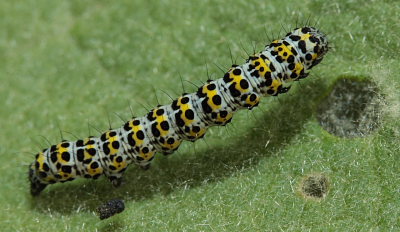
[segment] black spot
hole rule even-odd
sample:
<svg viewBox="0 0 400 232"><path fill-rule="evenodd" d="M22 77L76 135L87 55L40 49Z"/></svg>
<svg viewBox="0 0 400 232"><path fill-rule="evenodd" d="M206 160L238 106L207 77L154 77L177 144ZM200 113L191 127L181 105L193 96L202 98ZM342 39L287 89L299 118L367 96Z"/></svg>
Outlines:
<svg viewBox="0 0 400 232"><path fill-rule="evenodd" d="M208 102L208 98L207 98L203 100L201 104L202 104L203 111L208 114L209 113L213 112L212 111L212 108L208 105L207 100Z"/></svg>
<svg viewBox="0 0 400 232"><path fill-rule="evenodd" d="M88 164L92 162L92 160L90 157L89 159L85 159L83 162L84 164Z"/></svg>
<svg viewBox="0 0 400 232"><path fill-rule="evenodd" d="M202 129L198 126L193 126L192 129L193 132L196 133L200 132L200 129Z"/></svg>
<svg viewBox="0 0 400 232"><path fill-rule="evenodd" d="M172 138L168 138L167 141L167 143L171 145L172 144L174 144L175 140Z"/></svg>
<svg viewBox="0 0 400 232"><path fill-rule="evenodd" d="M96 149L94 148L90 148L85 150L92 156L96 155Z"/></svg>
<svg viewBox="0 0 400 232"><path fill-rule="evenodd" d="M134 136L133 132L132 132L128 134L127 138L129 145L133 147L133 145L134 147L136 143L134 139L133 138L133 134Z"/></svg>
<svg viewBox="0 0 400 232"><path fill-rule="evenodd" d="M234 80L231 78L229 73L225 73L223 79L225 83L229 83L230 82Z"/></svg>
<svg viewBox="0 0 400 232"><path fill-rule="evenodd" d="M112 165L110 165L108 166L110 170L116 170L116 167Z"/></svg>
<svg viewBox="0 0 400 232"><path fill-rule="evenodd" d="M315 54L316 52L318 55L319 50L319 47L317 46L315 46L313 50Z"/></svg>
<svg viewBox="0 0 400 232"><path fill-rule="evenodd" d="M140 121L138 120L134 120L133 123L134 126L136 126L140 125Z"/></svg>
<svg viewBox="0 0 400 232"><path fill-rule="evenodd" d="M68 152L64 152L61 154L61 158L65 161L68 162L70 159L70 153Z"/></svg>
<svg viewBox="0 0 400 232"><path fill-rule="evenodd" d="M155 137L159 137L160 136L160 132L157 128L157 123L153 123L155 124L152 124L151 129L152 133Z"/></svg>
<svg viewBox="0 0 400 232"><path fill-rule="evenodd" d="M78 149L77 152L77 157L78 161L82 162L84 158L84 150L82 149Z"/></svg>
<svg viewBox="0 0 400 232"><path fill-rule="evenodd" d="M255 70L249 75L256 77L257 79L260 75L258 71L256 70Z"/></svg>
<svg viewBox="0 0 400 232"><path fill-rule="evenodd" d="M118 141L113 141L112 143L112 147L115 149L119 149L120 145Z"/></svg>
<svg viewBox="0 0 400 232"><path fill-rule="evenodd" d="M267 79L271 79L272 75L271 72L267 71L265 75L266 80Z"/></svg>
<svg viewBox="0 0 400 232"><path fill-rule="evenodd" d="M156 112L157 115L159 116L163 115L165 111L163 110L165 109L158 109Z"/></svg>
<svg viewBox="0 0 400 232"><path fill-rule="evenodd" d="M168 131L169 129L169 123L166 121L162 121L160 124L161 128L165 131Z"/></svg>
<svg viewBox="0 0 400 232"><path fill-rule="evenodd" d="M190 120L193 120L195 115L194 116L194 111L190 109L189 109L185 111L185 117Z"/></svg>
<svg viewBox="0 0 400 232"><path fill-rule="evenodd" d="M77 140L76 142L76 146L79 147L85 146L84 145L84 141L82 140ZM52 146L52 148L53 148L53 147Z"/></svg>
<svg viewBox="0 0 400 232"><path fill-rule="evenodd" d="M268 89L270 90L267 90L267 94L272 95L276 92L272 89Z"/></svg>
<svg viewBox="0 0 400 232"><path fill-rule="evenodd" d="M262 72L264 72L264 67L260 67L259 71Z"/></svg>
<svg viewBox="0 0 400 232"><path fill-rule="evenodd" d="M106 155L110 154L110 150L108 146L109 144L109 142L103 143L103 144L102 148L103 146L103 151Z"/></svg>
<svg viewBox="0 0 400 232"><path fill-rule="evenodd" d="M289 70L294 70L295 68L295 64L294 63L290 63L288 66Z"/></svg>
<svg viewBox="0 0 400 232"><path fill-rule="evenodd" d="M50 152L53 152L57 150L57 149L56 145L52 145L50 149ZM78 141L80 141L79 139Z"/></svg>
<svg viewBox="0 0 400 232"><path fill-rule="evenodd" d="M272 62L271 62L269 66L269 67L272 72L276 71L276 70Z"/></svg>
<svg viewBox="0 0 400 232"><path fill-rule="evenodd" d="M287 52L284 52L283 55L285 57L288 55Z"/></svg>
<svg viewBox="0 0 400 232"><path fill-rule="evenodd" d="M304 54L305 52L306 54L306 44L304 40L300 40L302 41L299 41L298 46Z"/></svg>
<svg viewBox="0 0 400 232"><path fill-rule="evenodd" d="M72 171L72 170L71 166L69 166L65 165L61 167L62 172L69 173L69 175Z"/></svg>
<svg viewBox="0 0 400 232"><path fill-rule="evenodd" d="M149 151L148 147L144 147L142 150L143 153L145 154L149 152Z"/></svg>
<svg viewBox="0 0 400 232"><path fill-rule="evenodd" d="M48 167L47 163L43 163L43 170L47 172L50 170L49 165Z"/></svg>
<svg viewBox="0 0 400 232"><path fill-rule="evenodd" d="M214 84L209 84L208 86L207 84L207 89L211 91L215 89L216 87L216 85Z"/></svg>
<svg viewBox="0 0 400 232"><path fill-rule="evenodd" d="M124 129L125 131L129 131L133 128L130 127L130 123L128 122L124 124ZM102 141L106 141L104 140L102 139Z"/></svg>
<svg viewBox="0 0 400 232"><path fill-rule="evenodd" d="M179 108L179 106L177 104L177 100L174 100L171 105L171 108L174 110L178 110Z"/></svg>
<svg viewBox="0 0 400 232"><path fill-rule="evenodd" d="M241 75L241 70L239 69L234 69L233 72L234 75Z"/></svg>
<svg viewBox="0 0 400 232"><path fill-rule="evenodd" d="M187 104L189 102L189 98L187 97L182 97L181 100L182 105L183 104Z"/></svg>
<svg viewBox="0 0 400 232"><path fill-rule="evenodd" d="M185 124L184 119L183 121L180 117L180 113L176 113L175 115L176 125L180 127L183 127Z"/></svg>
<svg viewBox="0 0 400 232"><path fill-rule="evenodd" d="M295 56L291 55L287 58L287 62L290 63L294 63L294 57Z"/></svg>
<svg viewBox="0 0 400 232"><path fill-rule="evenodd" d="M291 49L291 53L292 52L294 56L298 55L297 51L292 47Z"/></svg>
<svg viewBox="0 0 400 232"><path fill-rule="evenodd" d="M248 58L251 60L257 60L258 58L259 57L253 55Z"/></svg>
<svg viewBox="0 0 400 232"><path fill-rule="evenodd" d="M35 164L36 169L39 169L40 165L40 163L36 161Z"/></svg>
<svg viewBox="0 0 400 232"><path fill-rule="evenodd" d="M302 33L306 34L310 32L312 30L308 27L303 27L301 30Z"/></svg>
<svg viewBox="0 0 400 232"><path fill-rule="evenodd" d="M203 88L205 87L201 87L197 90L196 94L199 98L206 97L206 94L203 93Z"/></svg>
<svg viewBox="0 0 400 232"><path fill-rule="evenodd" d="M258 97L254 94L251 94L250 97L250 101L254 102L257 98Z"/></svg>
<svg viewBox="0 0 400 232"><path fill-rule="evenodd" d="M112 137L116 136L116 132L114 131L110 131L109 134L110 137Z"/></svg>
<svg viewBox="0 0 400 232"><path fill-rule="evenodd" d="M236 97L240 96L241 92L240 94L240 91L235 88L235 84L233 84L229 86L230 93L232 97Z"/></svg>
<svg viewBox="0 0 400 232"><path fill-rule="evenodd" d="M249 88L249 84L247 80L243 79L240 81L240 85L242 89L246 89Z"/></svg>
<svg viewBox="0 0 400 232"><path fill-rule="evenodd" d="M139 140L143 140L145 137L144 132L142 130L138 130L140 131L137 131L136 135Z"/></svg>
<svg viewBox="0 0 400 232"><path fill-rule="evenodd" d="M97 179L101 176L101 174L97 174L92 177L92 178L96 180Z"/></svg>
<svg viewBox="0 0 400 232"><path fill-rule="evenodd" d="M85 144L87 145L91 145L95 144L95 141L94 140L90 140Z"/></svg>
<svg viewBox="0 0 400 232"><path fill-rule="evenodd" d="M216 112L212 112L211 114L211 118L214 119L216 119L218 115L217 114Z"/></svg>
<svg viewBox="0 0 400 232"><path fill-rule="evenodd" d="M154 117L153 116L153 111L151 111L147 114L147 118L149 121L153 121L157 119Z"/></svg>
<svg viewBox="0 0 400 232"><path fill-rule="evenodd" d="M276 58L276 60L277 62L282 63L283 61L282 57L278 55Z"/></svg>
<svg viewBox="0 0 400 232"><path fill-rule="evenodd" d="M100 141L104 141L103 142L107 140L107 132L105 133L103 133L100 138L102 140Z"/></svg>
<svg viewBox="0 0 400 232"><path fill-rule="evenodd" d="M52 162L54 163L58 160L57 156L57 152L52 152L54 153L51 153L50 157Z"/></svg>
<svg viewBox="0 0 400 232"><path fill-rule="evenodd" d="M99 167L99 164L95 161L91 163L90 167L91 169L95 169Z"/></svg>
<svg viewBox="0 0 400 232"><path fill-rule="evenodd" d="M305 59L309 61L312 60L312 55L308 53L307 55L306 53Z"/></svg>
<svg viewBox="0 0 400 232"><path fill-rule="evenodd" d="M276 56L278 55L278 52L274 51L271 51L271 55Z"/></svg>
<svg viewBox="0 0 400 232"><path fill-rule="evenodd" d="M214 95L212 98L212 102L216 105L221 105L221 101L222 101L221 97L218 95Z"/></svg>
<svg viewBox="0 0 400 232"><path fill-rule="evenodd" d="M227 116L228 112L226 111L222 111L219 113L221 118L225 118Z"/></svg>
<svg viewBox="0 0 400 232"><path fill-rule="evenodd" d="M62 142L61 147L66 148L70 147L69 146L69 143L63 143Z"/></svg>
<svg viewBox="0 0 400 232"><path fill-rule="evenodd" d="M289 38L294 41L297 41L301 39L301 37L297 35L290 35Z"/></svg>
<svg viewBox="0 0 400 232"><path fill-rule="evenodd" d="M120 163L123 162L123 158L120 156L119 155L116 159L116 162Z"/></svg>

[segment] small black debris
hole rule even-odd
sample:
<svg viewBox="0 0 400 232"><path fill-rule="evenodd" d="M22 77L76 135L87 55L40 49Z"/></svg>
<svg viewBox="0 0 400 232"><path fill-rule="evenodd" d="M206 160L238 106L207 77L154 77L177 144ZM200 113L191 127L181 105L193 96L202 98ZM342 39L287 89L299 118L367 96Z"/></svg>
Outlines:
<svg viewBox="0 0 400 232"><path fill-rule="evenodd" d="M97 212L101 220L106 219L114 215L122 212L123 210L124 212L125 206L123 200L119 199L113 199L101 205L97 208Z"/></svg>

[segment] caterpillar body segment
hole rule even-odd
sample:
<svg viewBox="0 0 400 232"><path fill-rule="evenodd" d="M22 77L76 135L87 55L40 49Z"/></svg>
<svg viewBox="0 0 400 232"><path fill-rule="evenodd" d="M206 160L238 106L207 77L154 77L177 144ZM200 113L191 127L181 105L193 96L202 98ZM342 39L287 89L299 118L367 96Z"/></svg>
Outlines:
<svg viewBox="0 0 400 232"><path fill-rule="evenodd" d="M328 50L328 42L324 34L312 27L301 27L287 34L283 39L274 41L262 51L249 57L243 65L233 65L222 78L208 81L194 93L184 94L170 104L156 107L145 116L132 119L119 128L107 131L98 137L92 137L71 142L65 141L44 150L36 155L35 161L29 166L29 178L31 185L31 195L38 195L47 185L62 182L70 181L78 177L97 179L102 175L107 176L116 187L120 184L122 175L129 164L134 163L142 167L147 168L157 152L168 154L173 153L180 145L183 140L194 141L204 136L208 127L219 125L225 125L231 121L234 113L243 108L251 109L259 104L261 97L266 96L274 96L287 92L290 87L285 87L286 83L306 78L310 69L321 61Z"/></svg>

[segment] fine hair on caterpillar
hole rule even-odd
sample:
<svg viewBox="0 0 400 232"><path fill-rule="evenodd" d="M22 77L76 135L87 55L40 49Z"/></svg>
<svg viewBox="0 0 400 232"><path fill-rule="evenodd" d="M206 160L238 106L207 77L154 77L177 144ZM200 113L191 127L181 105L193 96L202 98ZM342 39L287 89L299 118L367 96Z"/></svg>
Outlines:
<svg viewBox="0 0 400 232"><path fill-rule="evenodd" d="M310 27L301 27L287 33L283 39L275 40L260 52L249 56L245 63L240 65L234 64L221 78L214 80L209 80L193 93L185 93L167 105L160 105L148 112L146 116L133 118L119 128L109 130L103 133L98 137L90 137L73 141L63 141L43 150L36 155L35 160L29 167L29 178L31 185L31 195L38 195L47 185L62 182L70 181L80 177L96 179L102 175L108 177L114 186L120 186L123 173L129 164L134 163L147 170L156 153L170 154L177 150L183 140L194 141L204 136L208 128L212 126L224 126L231 121L234 113L241 109L251 109L257 106L262 96L275 96L288 92L290 88L287 83L300 80L307 77L310 69L321 62L328 49L328 42L326 36L316 28Z"/></svg>

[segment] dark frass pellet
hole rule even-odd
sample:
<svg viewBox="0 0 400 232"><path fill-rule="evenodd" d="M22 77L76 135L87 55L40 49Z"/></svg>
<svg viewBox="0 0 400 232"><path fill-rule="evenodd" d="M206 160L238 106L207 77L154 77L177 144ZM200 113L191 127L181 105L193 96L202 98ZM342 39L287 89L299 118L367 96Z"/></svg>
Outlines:
<svg viewBox="0 0 400 232"><path fill-rule="evenodd" d="M103 220L122 212L125 208L124 201L120 199L113 199L101 205L97 208L97 212L99 216L100 219Z"/></svg>

